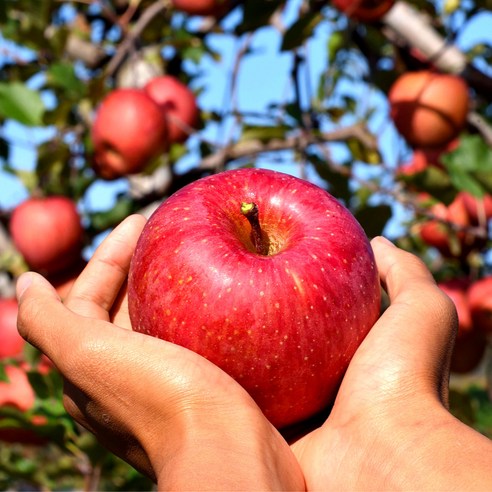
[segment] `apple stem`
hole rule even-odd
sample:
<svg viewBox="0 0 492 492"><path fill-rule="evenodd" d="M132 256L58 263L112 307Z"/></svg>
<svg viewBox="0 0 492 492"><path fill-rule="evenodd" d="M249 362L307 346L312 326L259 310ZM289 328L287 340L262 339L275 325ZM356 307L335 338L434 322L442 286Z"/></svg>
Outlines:
<svg viewBox="0 0 492 492"><path fill-rule="evenodd" d="M269 241L267 236L263 232L260 226L259 217L259 211L258 207L255 203L251 203L243 202L241 205L241 212L247 219L251 226L251 240L255 249L258 254L263 255L268 255L269 249Z"/></svg>

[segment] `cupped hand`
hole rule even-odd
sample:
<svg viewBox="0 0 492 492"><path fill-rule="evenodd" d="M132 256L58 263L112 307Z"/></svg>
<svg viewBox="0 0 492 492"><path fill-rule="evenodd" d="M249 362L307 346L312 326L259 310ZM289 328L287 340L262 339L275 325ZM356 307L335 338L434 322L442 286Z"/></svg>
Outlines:
<svg viewBox="0 0 492 492"><path fill-rule="evenodd" d="M445 448L432 447L441 437L449 438L447 431L458 423L447 411L450 356L452 351L457 324L456 311L451 301L437 286L425 265L415 256L399 249L383 238L375 238L372 243L381 280L389 297L390 305L374 326L355 354L345 375L332 410L324 424L292 445L304 473L308 489L317 490L419 490L432 488L427 480L432 479L432 459L425 462L422 453L428 449L437 457ZM443 477L435 477L438 482Z"/></svg>
<svg viewBox="0 0 492 492"><path fill-rule="evenodd" d="M207 360L186 349L158 339L131 331L126 298L126 282L131 256L146 219L140 216L131 216L112 232L100 246L74 285L63 304L50 284L39 275L29 272L18 279L19 314L18 323L20 333L53 361L65 378L64 402L68 411L76 420L94 433L105 446L157 481L160 488L213 490L232 489L302 489L304 485L302 473L287 444L265 418L250 396L231 378Z"/></svg>

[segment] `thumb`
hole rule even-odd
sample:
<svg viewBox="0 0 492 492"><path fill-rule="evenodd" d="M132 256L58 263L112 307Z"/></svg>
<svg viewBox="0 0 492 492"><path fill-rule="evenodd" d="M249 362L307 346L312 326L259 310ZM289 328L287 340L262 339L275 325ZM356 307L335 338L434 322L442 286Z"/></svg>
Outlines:
<svg viewBox="0 0 492 492"><path fill-rule="evenodd" d="M35 346L49 357L55 344L58 330L70 313L63 305L55 289L42 275L32 272L26 272L19 277L16 284L16 292L18 303L18 312L17 325L20 335L29 343Z"/></svg>

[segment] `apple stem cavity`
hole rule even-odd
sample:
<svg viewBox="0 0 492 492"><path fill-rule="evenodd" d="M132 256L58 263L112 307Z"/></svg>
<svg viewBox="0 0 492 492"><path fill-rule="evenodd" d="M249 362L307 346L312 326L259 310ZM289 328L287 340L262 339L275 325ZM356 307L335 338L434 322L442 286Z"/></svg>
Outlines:
<svg viewBox="0 0 492 492"><path fill-rule="evenodd" d="M243 202L241 205L241 212L247 219L251 226L251 233L250 237L257 254L267 256L269 253L269 240L267 235L262 231L259 220L259 211L258 206L254 203Z"/></svg>

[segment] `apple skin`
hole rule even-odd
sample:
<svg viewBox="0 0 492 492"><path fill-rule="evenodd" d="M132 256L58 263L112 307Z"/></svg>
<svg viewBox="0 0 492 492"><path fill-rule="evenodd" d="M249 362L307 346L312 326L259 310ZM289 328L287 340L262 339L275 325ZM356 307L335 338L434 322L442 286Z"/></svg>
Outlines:
<svg viewBox="0 0 492 492"><path fill-rule="evenodd" d="M83 230L79 214L75 203L70 198L62 196L39 197L29 198L16 207L12 213L9 228L13 243L32 269L44 274L53 274L69 266L79 257L83 243Z"/></svg>
<svg viewBox="0 0 492 492"><path fill-rule="evenodd" d="M342 12L343 12L349 17L356 20L364 22L373 22L382 18L384 14L390 10L394 3L394 0L333 0L333 5Z"/></svg>
<svg viewBox="0 0 492 492"><path fill-rule="evenodd" d="M24 368L12 365L5 365L5 371L9 379L7 382L0 381L0 407L13 407L23 412L27 412L33 407L35 400L35 396L34 391L29 382L27 374ZM0 428L0 441L11 443L19 443L31 445L42 445L46 443L47 439L39 435L33 430L25 428L9 427ZM44 416L38 415L34 415L31 421L33 426L46 424L46 420Z"/></svg>
<svg viewBox="0 0 492 492"><path fill-rule="evenodd" d="M190 15L207 16L219 16L225 13L229 9L231 4L230 0L170 0L174 8Z"/></svg>
<svg viewBox="0 0 492 492"><path fill-rule="evenodd" d="M380 287L372 250L363 229L348 210L324 190L308 182L283 173L262 169L239 169L205 177L181 189L164 202L152 215L141 234L130 266L128 292L129 311L133 329L183 346L204 356L237 380L251 395L274 426L281 428L300 422L327 408L333 400L344 373L355 351L380 314ZM254 202L258 205L261 228L270 237L271 255L261 255L256 252L250 238L251 227L240 211L242 202Z"/></svg>
<svg viewBox="0 0 492 492"><path fill-rule="evenodd" d="M0 338L1 342L0 347L0 359L16 357L22 354L26 341L19 335L17 328L17 320L18 304L16 298L5 298L0 300Z"/></svg>
<svg viewBox="0 0 492 492"><path fill-rule="evenodd" d="M474 324L482 331L488 335L492 335L492 276L487 276L476 281L469 287L468 295L471 313Z"/></svg>
<svg viewBox="0 0 492 492"><path fill-rule="evenodd" d="M463 79L454 75L425 71L408 72L398 77L390 89L388 96L390 107L390 115L397 129L411 146L417 148L430 148L443 146L455 139L465 125L469 107L469 98L468 87Z"/></svg>
<svg viewBox="0 0 492 492"><path fill-rule="evenodd" d="M167 124L163 114L157 103L143 90L132 88L121 88L113 91L106 96L101 103L96 114L91 130L91 134L94 148L92 164L94 170L99 177L106 180L111 180L131 174L136 174L142 172L152 160L165 151L167 145Z"/></svg>
<svg viewBox="0 0 492 492"><path fill-rule="evenodd" d="M199 110L194 93L184 84L176 78L168 75L166 75L152 78L144 87L145 92L159 105L166 119L168 128L168 144L184 142L189 136L189 133L185 127L194 128L198 125L199 119Z"/></svg>

